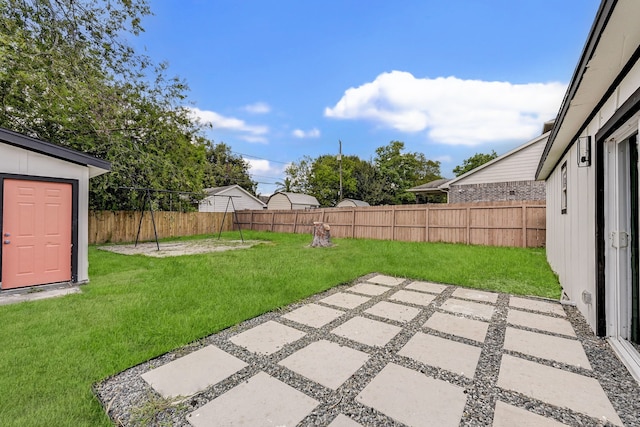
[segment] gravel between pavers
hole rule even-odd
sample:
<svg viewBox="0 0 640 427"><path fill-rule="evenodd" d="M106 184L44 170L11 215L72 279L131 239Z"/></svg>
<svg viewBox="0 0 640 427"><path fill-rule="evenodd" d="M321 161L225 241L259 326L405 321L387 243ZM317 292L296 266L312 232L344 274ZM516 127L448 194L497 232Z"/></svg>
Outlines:
<svg viewBox="0 0 640 427"><path fill-rule="evenodd" d="M305 304L317 301L378 275L374 273L360 278L349 285L340 286L284 308L257 317L122 372L95 385L94 390L108 414L117 426L189 426L186 415L262 371L321 402L299 425L326 426L341 413L366 426L400 426L404 425L373 409L356 402L355 398L376 375L390 362L421 372L429 376L463 387L468 396L460 426L491 426L497 399L574 427L604 425L595 419L568 409L554 406L496 386L502 353L598 379L625 426L640 426L640 387L616 356L606 341L595 336L575 307L567 305L563 307L589 359L593 371L543 359L503 349L509 298L508 294L499 294L494 313L486 336L473 380L442 369L436 368L396 354L417 331L427 331L421 326L455 290L457 286L448 286L428 307L416 306L422 312L410 322L403 324L368 315L364 311L413 281L408 279L355 309L348 310L345 315L318 329L287 320L280 316ZM249 365L228 378L200 393L169 406L140 376L146 372L211 344L245 361ZM336 390L330 390L276 363L319 339L325 339L371 354L369 360L350 378ZM267 321L276 319L284 324L306 332L304 337L269 356L254 354L230 342L228 338ZM370 347L329 333L333 328L356 316L362 316L403 327L402 331L382 348ZM477 346L478 342L428 329L430 334Z"/></svg>

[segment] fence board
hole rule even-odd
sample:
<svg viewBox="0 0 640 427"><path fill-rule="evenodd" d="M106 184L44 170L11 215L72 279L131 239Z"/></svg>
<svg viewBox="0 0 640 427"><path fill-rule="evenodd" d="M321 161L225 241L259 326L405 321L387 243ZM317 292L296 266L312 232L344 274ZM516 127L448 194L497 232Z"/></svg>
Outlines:
<svg viewBox="0 0 640 427"><path fill-rule="evenodd" d="M311 233L312 221L323 221L331 224L331 236L338 237L363 238L389 240L463 243L484 245L507 246L544 247L546 234L546 208L543 201L521 202L509 202L383 206L347 208L331 208L299 211L295 214L290 211L238 211L239 221L247 229L303 233Z"/></svg>

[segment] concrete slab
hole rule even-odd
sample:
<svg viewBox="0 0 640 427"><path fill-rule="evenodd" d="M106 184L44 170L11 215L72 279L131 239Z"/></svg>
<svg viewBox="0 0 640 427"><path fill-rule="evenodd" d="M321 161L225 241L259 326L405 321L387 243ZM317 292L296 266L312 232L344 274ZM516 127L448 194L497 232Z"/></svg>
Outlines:
<svg viewBox="0 0 640 427"><path fill-rule="evenodd" d="M328 427L361 427L362 425L353 420L347 416L343 414L339 414L329 425Z"/></svg>
<svg viewBox="0 0 640 427"><path fill-rule="evenodd" d="M45 289L38 289L34 288L27 291L20 292L16 291L8 292L2 292L0 295L0 305L7 305L16 303L46 299L64 296L82 292L78 286L66 287L61 288Z"/></svg>
<svg viewBox="0 0 640 427"><path fill-rule="evenodd" d="M576 334L571 324L568 320L555 317L551 317L546 315L527 312L514 309L510 309L507 316L507 322L513 325L522 326L530 328L569 336L576 337Z"/></svg>
<svg viewBox="0 0 640 427"><path fill-rule="evenodd" d="M282 316L282 317L295 322L316 328L320 328L345 314L345 312L316 304L311 303L305 305Z"/></svg>
<svg viewBox="0 0 640 427"><path fill-rule="evenodd" d="M367 282L371 283L384 285L389 286L396 286L402 283L406 279L394 277L382 275L378 275L374 277L366 280Z"/></svg>
<svg viewBox="0 0 640 427"><path fill-rule="evenodd" d="M514 308L518 308L545 313L558 315L559 316L566 317L566 314L560 303L541 301L542 300L530 299L511 296L513 297L510 297L509 306Z"/></svg>
<svg viewBox="0 0 640 427"><path fill-rule="evenodd" d="M605 419L617 426L623 426L621 421L602 388L596 379L557 369L505 354L502 359L497 385L502 388L518 392L550 404L561 407L566 407L597 419L601 422Z"/></svg>
<svg viewBox="0 0 640 427"><path fill-rule="evenodd" d="M420 309L413 307L405 306L407 305L393 303L386 301L382 301L364 311L365 313L396 321L403 323L409 322L420 313Z"/></svg>
<svg viewBox="0 0 640 427"><path fill-rule="evenodd" d="M361 367L369 358L369 354L325 340L321 340L313 343L282 360L279 364L312 380L326 387L334 390L338 388Z"/></svg>
<svg viewBox="0 0 640 427"><path fill-rule="evenodd" d="M481 352L481 348L434 336L418 332L405 345L398 353L399 355L411 358L428 365L444 369L469 378L473 378Z"/></svg>
<svg viewBox="0 0 640 427"><path fill-rule="evenodd" d="M452 296L457 298L468 299L483 302L497 303L498 294L496 293L481 291L474 289L462 288L458 288L453 292Z"/></svg>
<svg viewBox="0 0 640 427"><path fill-rule="evenodd" d="M141 375L144 380L164 398L174 398L180 396L187 397L199 392L227 378L247 366L245 362L209 344L209 346L186 355Z"/></svg>
<svg viewBox="0 0 640 427"><path fill-rule="evenodd" d="M367 283L359 283L347 289L348 291L352 292L371 296L375 296L380 295L390 290L388 287Z"/></svg>
<svg viewBox="0 0 640 427"><path fill-rule="evenodd" d="M294 342L306 335L305 333L294 328L279 323L274 321L268 321L264 323L230 338L230 341L255 353L267 355L277 352L287 344Z"/></svg>
<svg viewBox="0 0 640 427"><path fill-rule="evenodd" d="M436 298L436 296L419 292L416 292L404 290L400 290L395 293L389 297L390 300L404 302L417 305L426 306L430 305L432 301Z"/></svg>
<svg viewBox="0 0 640 427"><path fill-rule="evenodd" d="M521 427L562 427L567 425L554 420L505 403L501 401L497 401L496 403L492 427L512 427L516 426Z"/></svg>
<svg viewBox="0 0 640 427"><path fill-rule="evenodd" d="M490 305L457 299L453 298L450 298L443 303L440 308L447 311L460 314L479 317L483 319L490 320L493 315L494 307Z"/></svg>
<svg viewBox="0 0 640 427"><path fill-rule="evenodd" d="M473 340L479 342L484 342L488 330L489 324L482 321L476 320L439 312L434 312L431 317L427 320L423 326L445 333Z"/></svg>
<svg viewBox="0 0 640 427"><path fill-rule="evenodd" d="M382 322L369 319L358 316L351 319L334 329L331 333L366 345L373 346L383 347L401 331L400 327Z"/></svg>
<svg viewBox="0 0 640 427"><path fill-rule="evenodd" d="M427 292L437 294L439 294L447 288L447 285L440 284L429 282L416 281L411 283L405 287L405 289L414 290L423 292Z"/></svg>
<svg viewBox="0 0 640 427"><path fill-rule="evenodd" d="M326 297L320 301L326 304L335 306L347 309L352 309L357 307L365 303L370 300L370 297L366 297L362 296L339 292Z"/></svg>
<svg viewBox="0 0 640 427"><path fill-rule="evenodd" d="M588 369L592 369L584 350L580 342L574 339L563 338L554 336L507 327L504 344L504 349L515 351L537 357Z"/></svg>
<svg viewBox="0 0 640 427"><path fill-rule="evenodd" d="M295 426L308 415L320 403L314 399L263 372L260 372L248 380L225 393L203 406L190 413L187 417L188 422L194 427L231 426L243 425L248 426Z"/></svg>
<svg viewBox="0 0 640 427"><path fill-rule="evenodd" d="M410 426L459 426L466 402L467 396L462 388L446 382L428 377L418 372L390 363L368 384L356 398L358 402L375 409L400 422Z"/></svg>

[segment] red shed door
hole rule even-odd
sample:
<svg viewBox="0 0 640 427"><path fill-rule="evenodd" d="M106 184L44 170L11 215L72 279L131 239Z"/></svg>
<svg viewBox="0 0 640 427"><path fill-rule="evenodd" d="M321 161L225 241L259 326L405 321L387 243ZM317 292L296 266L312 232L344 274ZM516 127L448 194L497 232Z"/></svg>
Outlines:
<svg viewBox="0 0 640 427"><path fill-rule="evenodd" d="M9 289L35 285L67 281L71 281L72 193L72 184L51 182L5 179L3 197L2 260L2 289Z"/></svg>

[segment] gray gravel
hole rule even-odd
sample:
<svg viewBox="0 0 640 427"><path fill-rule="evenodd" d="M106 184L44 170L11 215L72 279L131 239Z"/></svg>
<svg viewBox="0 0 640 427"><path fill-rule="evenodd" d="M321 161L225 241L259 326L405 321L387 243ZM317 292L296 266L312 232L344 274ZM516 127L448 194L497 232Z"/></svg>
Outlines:
<svg viewBox="0 0 640 427"><path fill-rule="evenodd" d="M403 326L403 331L382 348L374 348L330 334L331 329L355 316L369 317L379 321L383 320L363 312L391 293L408 285L410 280L371 300L318 330L279 317L309 302L313 302L377 275L373 274L363 277L348 285L337 287L290 306L260 316L122 372L95 385L94 390L114 424L125 426L190 426L186 419L187 414L207 403L261 371L265 372L314 398L322 403L299 425L325 426L341 413L366 426L401 426L402 424L373 409L356 402L355 398L385 365L391 362L465 388L468 398L459 426L491 426L495 404L498 399L571 426L597 426L603 424L592 418L565 408L560 408L496 386L502 354L508 354L598 379L625 426L640 426L640 387L615 355L605 340L595 337L576 307L564 305L564 309L589 359L593 371L533 357L503 349L509 294L499 294L495 310L482 350L474 378L470 379L396 354L417 331L425 331L422 325L455 290L456 286L449 286L427 307L415 306L422 309L421 314L406 325L387 320L387 323ZM143 373L211 344L245 361L248 366L214 386L181 402L164 402L141 377ZM373 356L348 380L336 390L331 390L281 366L276 363L318 339L325 339L369 353ZM307 333L303 338L268 356L256 355L230 342L229 338L264 322L275 319ZM474 341L429 330L431 334L468 344L478 345Z"/></svg>

